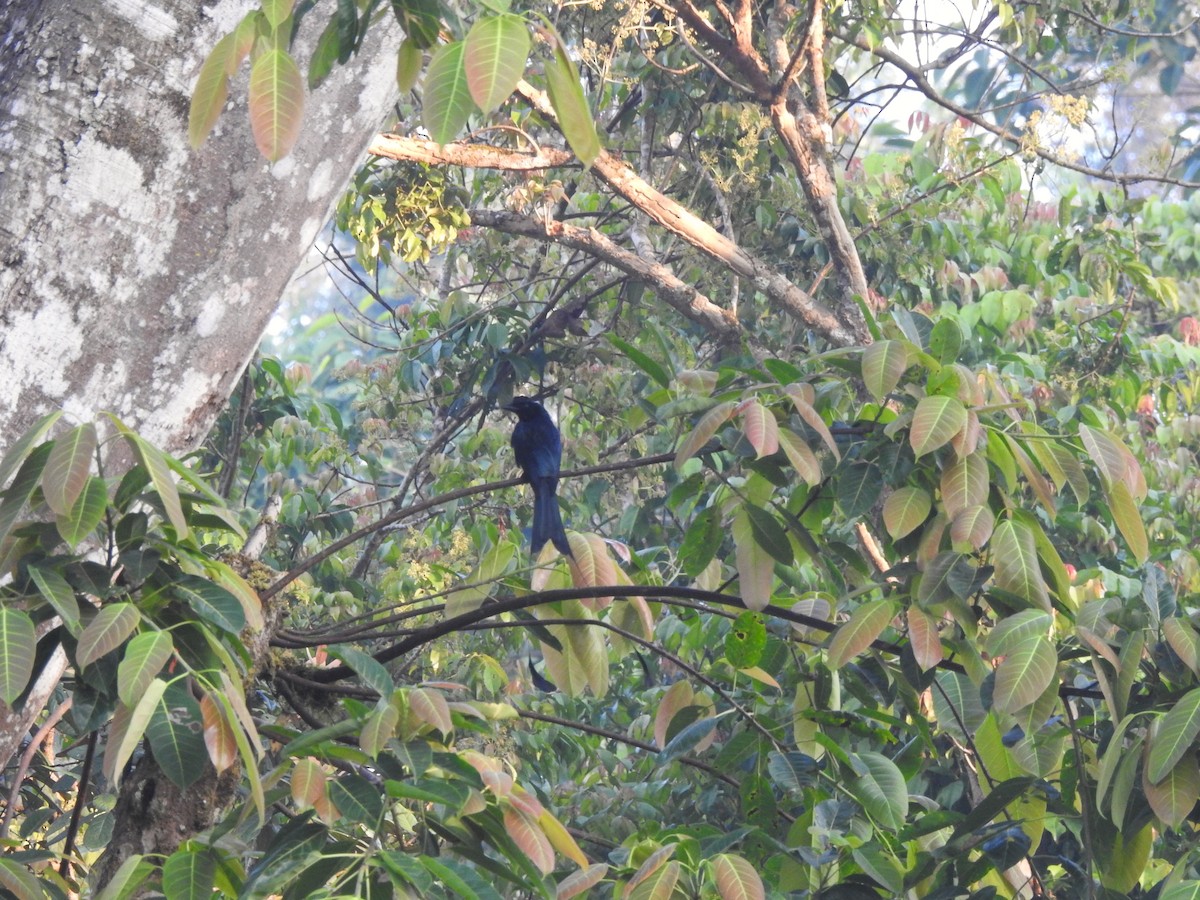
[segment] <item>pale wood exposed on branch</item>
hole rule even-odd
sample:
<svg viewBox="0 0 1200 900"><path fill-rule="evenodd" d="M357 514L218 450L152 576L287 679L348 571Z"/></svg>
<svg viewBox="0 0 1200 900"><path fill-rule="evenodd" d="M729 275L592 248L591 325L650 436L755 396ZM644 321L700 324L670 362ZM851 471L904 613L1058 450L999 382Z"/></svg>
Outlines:
<svg viewBox="0 0 1200 900"><path fill-rule="evenodd" d="M763 260L749 253L685 207L660 192L645 181L626 162L603 150L590 169L593 174L658 225L667 229L738 275L750 279L756 288L774 303L837 346L848 346L868 340L866 335L845 322ZM435 164L522 171L550 168L575 159L569 153L543 148L538 154L487 146L457 143L440 146L430 141L399 135L380 135L371 145L370 152L383 157ZM522 82L517 89L539 112L553 120L553 111L545 94Z"/></svg>

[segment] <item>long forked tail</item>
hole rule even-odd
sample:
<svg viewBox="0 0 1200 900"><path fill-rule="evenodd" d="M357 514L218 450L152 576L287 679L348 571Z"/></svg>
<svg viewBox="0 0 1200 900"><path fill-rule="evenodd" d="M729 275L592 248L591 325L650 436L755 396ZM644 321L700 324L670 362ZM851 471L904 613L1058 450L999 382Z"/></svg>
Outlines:
<svg viewBox="0 0 1200 900"><path fill-rule="evenodd" d="M533 479L531 483L534 494L534 510L532 528L532 554L535 558L548 540L564 555L570 556L571 552L558 504L556 494L556 479Z"/></svg>

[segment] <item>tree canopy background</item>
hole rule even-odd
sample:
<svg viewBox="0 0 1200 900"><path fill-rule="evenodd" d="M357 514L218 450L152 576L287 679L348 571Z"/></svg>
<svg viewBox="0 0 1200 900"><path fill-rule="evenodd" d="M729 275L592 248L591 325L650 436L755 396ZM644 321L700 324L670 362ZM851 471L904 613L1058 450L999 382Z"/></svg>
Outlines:
<svg viewBox="0 0 1200 900"><path fill-rule="evenodd" d="M297 4L276 0L252 11L213 48L194 82L189 128L198 145L241 89L258 149L277 165L304 135L303 107L321 103L321 82L389 20L399 22L397 128L379 137L338 207L325 256L342 289L287 332L288 361L255 359L202 450L175 461L113 416L94 424L51 413L10 446L0 469L0 559L8 576L0 616L0 700L44 710L8 770L0 885L19 896L68 895L86 880L107 895L478 896L762 897L1198 896L1200 875L1193 810L1200 796L1200 624L1196 623L1200 323L1193 11L1180 4L1000 4L974 9L662 1L541 7L407 0ZM501 404L516 393L543 395L566 437L561 498L574 556L527 558L528 492L516 481ZM66 678L38 684L54 654L67 662Z"/></svg>

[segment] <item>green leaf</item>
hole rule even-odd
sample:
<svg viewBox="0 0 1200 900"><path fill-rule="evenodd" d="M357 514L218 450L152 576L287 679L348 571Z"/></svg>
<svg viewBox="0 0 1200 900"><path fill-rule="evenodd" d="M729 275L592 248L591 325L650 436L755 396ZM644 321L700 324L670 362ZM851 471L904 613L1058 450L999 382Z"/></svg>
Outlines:
<svg viewBox="0 0 1200 900"><path fill-rule="evenodd" d="M167 683L156 677L138 700L137 705L130 710L125 728L119 732L119 739L115 745L111 740L108 744L105 753L104 770L113 778L114 782L119 781L125 765L142 739L151 720L167 687ZM118 719L123 708L118 706L118 715L114 715L114 724Z"/></svg>
<svg viewBox="0 0 1200 900"><path fill-rule="evenodd" d="M433 141L439 144L448 144L457 137L475 108L467 83L464 65L465 46L463 41L456 41L442 46L435 51L427 69L424 83L422 115L423 123Z"/></svg>
<svg viewBox="0 0 1200 900"><path fill-rule="evenodd" d="M890 831L896 831L904 825L908 808L908 795L904 777L894 762L881 754L869 751L851 754L851 760L858 777L849 781L846 787L872 819Z"/></svg>
<svg viewBox="0 0 1200 900"><path fill-rule="evenodd" d="M334 63L338 61L341 51L342 30L339 16L329 21L320 36L309 62L307 78L307 88L312 90L320 86L330 74Z"/></svg>
<svg viewBox="0 0 1200 900"><path fill-rule="evenodd" d="M735 547L736 564L739 576L740 594L743 604L750 610L759 611L769 605L774 581L774 569L772 559L755 537L749 516L744 506L738 508L733 518L732 531Z"/></svg>
<svg viewBox="0 0 1200 900"><path fill-rule="evenodd" d="M131 603L121 602L108 604L101 609L79 636L77 645L75 662L81 669L120 646L138 626L141 617L137 608Z"/></svg>
<svg viewBox="0 0 1200 900"><path fill-rule="evenodd" d="M163 864L162 877L163 894L172 900L203 900L211 897L215 881L216 861L212 854L206 850L180 849L173 853Z"/></svg>
<svg viewBox="0 0 1200 900"><path fill-rule="evenodd" d="M395 683L385 667L367 653L350 646L344 646L331 650L331 655L341 660L358 674L365 685L384 698L390 697L395 690Z"/></svg>
<svg viewBox="0 0 1200 900"><path fill-rule="evenodd" d="M62 415L62 410L57 410L42 417L24 433L10 445L0 464L0 489L4 486L12 472L20 467L35 446L39 444L44 436Z"/></svg>
<svg viewBox="0 0 1200 900"><path fill-rule="evenodd" d="M1149 544L1140 510L1127 485L1121 481L1115 481L1106 486L1106 492L1112 517L1138 563L1145 563L1149 555Z"/></svg>
<svg viewBox="0 0 1200 900"><path fill-rule="evenodd" d="M963 343L963 337L962 328L954 318L942 318L935 324L929 338L929 353L942 363L953 362L957 357Z"/></svg>
<svg viewBox="0 0 1200 900"><path fill-rule="evenodd" d="M993 707L1002 712L1014 713L1028 706L1042 696L1054 677L1057 665L1057 657L1052 643L1042 634L1027 635L1013 646L997 668L993 696Z"/></svg>
<svg viewBox="0 0 1200 900"><path fill-rule="evenodd" d="M1039 566L1034 535L1026 525L1014 519L1009 519L996 526L991 539L992 563L995 568L995 583L997 587L1021 597L1036 607L1049 612L1053 609Z"/></svg>
<svg viewBox="0 0 1200 900"><path fill-rule="evenodd" d="M414 47L419 50L427 49L436 43L440 27L441 10L437 0L392 0L393 12Z"/></svg>
<svg viewBox="0 0 1200 900"><path fill-rule="evenodd" d="M125 438L136 457L146 469L150 477L151 482L162 503L165 514L180 539L187 537L188 533L187 521L184 516L178 490L171 474L170 466L160 450L132 431L117 418L109 416Z"/></svg>
<svg viewBox="0 0 1200 900"><path fill-rule="evenodd" d="M1045 637L1048 633L1052 622L1051 614L1042 610L1026 609L1005 617L1000 621L988 636L986 645L988 653L993 658L1007 655L1028 637L1035 636Z"/></svg>
<svg viewBox="0 0 1200 900"><path fill-rule="evenodd" d="M847 621L836 630L831 639L827 655L827 662L830 669L837 669L867 649L876 640L891 621L895 614L895 603L888 599L878 599L866 603L855 610Z"/></svg>
<svg viewBox="0 0 1200 900"><path fill-rule="evenodd" d="M381 791L360 775L352 774L345 774L328 784L330 798L334 803L344 819L371 827L376 827L383 812L383 799Z"/></svg>
<svg viewBox="0 0 1200 900"><path fill-rule="evenodd" d="M183 681L176 681L169 684L155 707L146 730L146 737L157 763L172 782L184 789L200 778L209 768L207 750L203 738L203 720L200 706Z"/></svg>
<svg viewBox="0 0 1200 900"><path fill-rule="evenodd" d="M5 857L0 857L0 886L5 892L18 900L39 900L48 896L47 892L39 879L33 876L26 866L16 860Z"/></svg>
<svg viewBox="0 0 1200 900"><path fill-rule="evenodd" d="M1157 732L1152 739L1147 762L1147 778L1153 784L1162 781L1183 756L1191 749L1200 731L1200 688L1195 688L1183 696L1161 719Z"/></svg>
<svg viewBox="0 0 1200 900"><path fill-rule="evenodd" d="M423 55L420 49L410 38L406 38L400 45L397 52L396 77L397 87L402 93L406 93L414 87L418 79L423 61Z"/></svg>
<svg viewBox="0 0 1200 900"><path fill-rule="evenodd" d="M466 79L471 96L483 113L490 113L509 97L523 74L530 47L529 31L521 16L510 14L478 19L464 41L464 63Z"/></svg>
<svg viewBox="0 0 1200 900"><path fill-rule="evenodd" d="M75 428L55 441L42 476L42 488L47 504L54 513L61 516L67 515L87 484L98 441L95 426L89 422Z"/></svg>
<svg viewBox="0 0 1200 900"><path fill-rule="evenodd" d="M677 555L678 561L687 577L694 579L702 573L711 561L725 536L721 523L722 516L716 507L706 507L698 512L686 530Z"/></svg>
<svg viewBox="0 0 1200 900"><path fill-rule="evenodd" d="M663 366L647 354L628 342L611 333L606 335L607 340L619 350L662 387L670 387L671 376Z"/></svg>
<svg viewBox="0 0 1200 900"><path fill-rule="evenodd" d="M505 541L490 548L464 582L466 586L450 593L447 597L444 614L448 619L476 609L497 590L497 582L507 571L516 554L517 548L515 544Z"/></svg>
<svg viewBox="0 0 1200 900"><path fill-rule="evenodd" d="M768 773L777 786L786 791L800 791L816 782L820 769L818 761L807 754L797 751L781 752L772 750L768 756Z"/></svg>
<svg viewBox="0 0 1200 900"><path fill-rule="evenodd" d="M926 491L918 487L909 485L898 489L888 497L883 506L883 519L888 532L895 541L912 532L926 520L932 507L932 499Z"/></svg>
<svg viewBox="0 0 1200 900"><path fill-rule="evenodd" d="M910 364L909 346L907 342L896 340L886 340L873 343L864 350L861 362L862 379L866 387L877 400L881 400L895 388L904 372Z"/></svg>
<svg viewBox="0 0 1200 900"><path fill-rule="evenodd" d="M176 578L169 589L171 593L186 602L195 614L205 621L233 634L240 632L245 625L245 615L241 603L236 596L224 588L202 577L186 574Z"/></svg>
<svg viewBox="0 0 1200 900"><path fill-rule="evenodd" d="M276 162L288 154L299 137L303 116L305 98L304 79L292 57L284 49L271 49L259 56L252 64L248 92L248 103L252 132L259 151L269 161Z"/></svg>
<svg viewBox="0 0 1200 900"><path fill-rule="evenodd" d="M838 504L847 518L853 519L870 509L878 498L883 480L883 474L879 467L873 463L840 465L835 486L835 495Z"/></svg>
<svg viewBox="0 0 1200 900"><path fill-rule="evenodd" d="M3 499L0 503L0 542L6 538L37 488L41 476L52 449L52 444L40 444L25 458L11 484L3 493Z"/></svg>
<svg viewBox="0 0 1200 900"><path fill-rule="evenodd" d="M767 511L746 501L742 506L748 517L754 539L772 558L785 565L791 565L794 560L794 555L786 533L776 518Z"/></svg>
<svg viewBox="0 0 1200 900"><path fill-rule="evenodd" d="M74 590L64 577L55 569L29 565L28 572L41 594L51 605L60 616L68 631L74 635L78 635L81 622L80 608Z"/></svg>
<svg viewBox="0 0 1200 900"><path fill-rule="evenodd" d="M910 443L918 458L947 444L967 424L967 412L961 401L954 397L942 396L926 396L919 401L915 411L910 429Z"/></svg>
<svg viewBox="0 0 1200 900"><path fill-rule="evenodd" d="M712 733L718 722L718 717L710 717L694 722L683 729L671 739L659 753L657 759L658 765L665 765L692 751L706 738Z"/></svg>
<svg viewBox="0 0 1200 900"><path fill-rule="evenodd" d="M545 68L549 98L558 118L560 127L572 150L587 169L601 153L600 139L593 119L584 96L579 76L574 64L567 55L562 40L555 35L554 58Z"/></svg>
<svg viewBox="0 0 1200 900"><path fill-rule="evenodd" d="M130 640L118 668L118 696L126 706L133 708L162 670L174 652L173 641L170 632L150 631L136 636Z"/></svg>
<svg viewBox="0 0 1200 900"><path fill-rule="evenodd" d="M1182 757L1158 783L1143 782L1143 788L1152 811L1169 827L1176 828L1184 823L1200 798L1200 770L1195 753Z"/></svg>
<svg viewBox="0 0 1200 900"><path fill-rule="evenodd" d="M210 133L221 113L228 95L229 71L231 61L235 54L236 33L232 32L220 39L210 52L201 67L191 95L189 107L188 137L190 146L194 149L200 148Z"/></svg>
<svg viewBox="0 0 1200 900"><path fill-rule="evenodd" d="M36 632L32 619L22 611L6 607L0 607L0 699L10 705L24 690L33 674L36 648Z"/></svg>
<svg viewBox="0 0 1200 900"><path fill-rule="evenodd" d="M726 659L735 669L744 669L758 665L766 646L767 634L765 623L761 614L747 611L740 614L730 627L726 636L724 650Z"/></svg>
<svg viewBox="0 0 1200 900"><path fill-rule="evenodd" d="M260 0L260 6L268 22L272 28L278 28L291 14L295 0Z"/></svg>
<svg viewBox="0 0 1200 900"><path fill-rule="evenodd" d="M74 547L79 544L94 531L103 519L107 508L107 489L104 479L92 476L88 478L83 489L67 513L56 517L56 526L60 535L69 546Z"/></svg>
<svg viewBox="0 0 1200 900"><path fill-rule="evenodd" d="M1159 896L1159 900L1200 900L1200 880L1185 880L1164 889Z"/></svg>

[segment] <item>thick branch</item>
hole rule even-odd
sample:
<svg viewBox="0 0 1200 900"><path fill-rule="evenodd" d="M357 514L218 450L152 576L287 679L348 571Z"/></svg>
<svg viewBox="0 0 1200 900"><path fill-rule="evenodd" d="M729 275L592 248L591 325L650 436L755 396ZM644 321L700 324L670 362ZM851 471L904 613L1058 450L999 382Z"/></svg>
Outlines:
<svg viewBox="0 0 1200 900"><path fill-rule="evenodd" d="M559 221L504 211L475 209L468 211L473 224L509 233L551 241L585 252L645 281L671 307L694 322L722 336L729 336L740 333L741 327L732 311L719 307L706 296L677 277L669 267L646 259L617 245L607 236L594 228L579 228Z"/></svg>
<svg viewBox="0 0 1200 900"><path fill-rule="evenodd" d="M654 221L740 276L751 279L757 289L796 318L837 346L848 346L869 341L869 335L843 322L828 309L764 261L749 253L682 205L661 193L643 179L627 164L603 150L592 165L592 172L614 191ZM563 151L542 150L538 155L461 143L439 146L429 141L398 135L381 135L372 144L369 152L389 158L434 164L509 170L509 158L521 170L550 167ZM555 122L554 113L544 93L522 82L517 89L542 115Z"/></svg>

